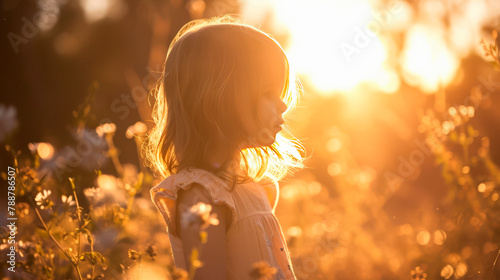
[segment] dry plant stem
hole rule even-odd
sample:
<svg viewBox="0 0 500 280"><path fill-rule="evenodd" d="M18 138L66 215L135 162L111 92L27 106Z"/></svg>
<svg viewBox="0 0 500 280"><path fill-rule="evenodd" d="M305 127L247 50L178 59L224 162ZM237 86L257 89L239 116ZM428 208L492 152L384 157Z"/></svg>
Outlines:
<svg viewBox="0 0 500 280"><path fill-rule="evenodd" d="M131 209L133 205L134 200L134 196L130 196L127 202L126 211L126 216L130 216L131 212Z"/></svg>
<svg viewBox="0 0 500 280"><path fill-rule="evenodd" d="M43 256L39 259L41 259L43 263L43 268L46 274L49 275L52 273L47 269L50 267L45 260L44 256L42 255Z"/></svg>
<svg viewBox="0 0 500 280"><path fill-rule="evenodd" d="M76 204L77 208L77 212L79 228L82 224L80 209L79 202L76 192L76 187L73 179L69 179L72 186L72 189ZM81 231L79 231L78 234L78 258L80 257L81 251ZM89 232L87 230L87 233L90 237L90 244L92 254L94 252L93 247L93 239ZM95 266L92 262L92 279L94 278L95 270Z"/></svg>
<svg viewBox="0 0 500 280"><path fill-rule="evenodd" d="M129 197L127 202L126 211L126 216L129 217L130 217L131 213L131 209L132 209L135 198L135 194L137 193L137 188L136 190L134 186L131 186L131 187L133 191L131 193L129 190ZM140 183L138 189L140 189L140 185L141 187L143 181L143 177L142 177L139 182ZM146 173L141 173L144 174ZM140 175L139 177L141 177Z"/></svg>
<svg viewBox="0 0 500 280"><path fill-rule="evenodd" d="M467 133L466 129L464 125L462 125L461 128L462 133L464 133L466 140L465 139L464 143L461 143L464 155L464 164L468 166L469 166L469 155L468 151L469 145L467 142Z"/></svg>
<svg viewBox="0 0 500 280"><path fill-rule="evenodd" d="M118 151L115 146L112 137L114 136L111 134L107 133L105 137L109 147L109 154L111 158L117 172L120 176L121 178L123 175L123 168L119 160L118 155L117 156Z"/></svg>
<svg viewBox="0 0 500 280"><path fill-rule="evenodd" d="M193 264L191 264L189 271L189 280L193 280L194 278L194 274L195 270L193 268ZM192 253L193 255L193 252Z"/></svg>
<svg viewBox="0 0 500 280"><path fill-rule="evenodd" d="M195 250L197 250L197 254L198 256L196 259L198 262L202 252L203 243L200 243L200 244L199 248L193 248L191 255L191 260L192 258L193 253L194 255ZM197 269L191 262L191 264L189 270L189 279L192 280L194 279L195 273ZM200 233L200 240L201 238L201 231Z"/></svg>
<svg viewBox="0 0 500 280"><path fill-rule="evenodd" d="M498 45L496 44L492 44L494 45L485 42L483 38L480 43L483 45L483 49L486 55L486 56L490 56L494 59L492 60L498 65L496 66L500 66L500 59L498 55ZM498 34L494 36L493 39L496 40L496 36L498 36Z"/></svg>
<svg viewBox="0 0 500 280"><path fill-rule="evenodd" d="M50 232L48 228L40 214L37 208L31 199L27 199L29 203L35 211L36 214L39 220L42 224L45 230L48 234L49 236L56 245L64 254L75 268L77 272L79 279L83 280L80 270L78 266L78 260L74 260L72 256L67 253L58 242L55 238ZM14 162L16 170L16 174L20 174L19 171L17 158L13 150L12 153L14 158ZM21 186L25 192L27 194L27 190L22 179L22 178L17 175L15 176L18 177Z"/></svg>
<svg viewBox="0 0 500 280"><path fill-rule="evenodd" d="M194 279L194 275L196 270L197 269L193 267L195 266L191 263L189 270L189 280L193 280ZM191 253L191 260L192 258L193 253L194 255L195 250L194 248Z"/></svg>
<svg viewBox="0 0 500 280"><path fill-rule="evenodd" d="M141 154L142 149L141 145L141 141L138 137L134 137L134 141L136 144L138 157L140 165L140 168L145 174L147 171L144 165L144 160Z"/></svg>
<svg viewBox="0 0 500 280"><path fill-rule="evenodd" d="M493 264L492 273L491 280L494 280L495 278L495 271L496 265L500 255L500 250L499 250L496 257L494 262Z"/></svg>
<svg viewBox="0 0 500 280"><path fill-rule="evenodd" d="M75 201L77 209L77 213L78 219L79 230L77 234L78 236L78 254L77 256L79 260L81 253L81 228L82 224L81 215L80 209L79 202L76 192L76 187L74 183L74 179L73 178L69 178L70 183L71 183L73 194ZM92 280L94 276L94 264L92 264ZM93 244L91 244L91 251L93 254Z"/></svg>
<svg viewBox="0 0 500 280"><path fill-rule="evenodd" d="M490 46L489 51L491 52L489 52L495 62L496 61L498 63L500 63L500 60L498 56L492 48Z"/></svg>
<svg viewBox="0 0 500 280"><path fill-rule="evenodd" d="M78 222L79 229L77 235L78 245L78 251L77 249L78 254L77 256L79 259L81 252L81 225L82 227L81 218L80 209L78 200L76 194L74 182L72 178L69 178L70 183L71 183L73 194L74 195L77 208L77 212Z"/></svg>
<svg viewBox="0 0 500 280"><path fill-rule="evenodd" d="M497 54L490 48L491 55L496 62L499 63L500 63L500 60Z"/></svg>
<svg viewBox="0 0 500 280"><path fill-rule="evenodd" d="M87 232L87 234L91 237L89 238L90 240L90 244L91 252L94 253L93 246L94 246L94 242L93 238L90 233L91 232ZM92 218L90 214L90 213L92 210L92 203L89 207L89 213L87 214L90 220L91 219L92 221ZM92 280L94 277L95 271L95 267L93 263L92 265Z"/></svg>
<svg viewBox="0 0 500 280"><path fill-rule="evenodd" d="M94 279L95 271L95 266L96 265L92 264L92 279ZM94 238L90 237L91 242L90 246L91 244L91 253L94 253L93 246L93 239ZM91 234L89 233L88 233L89 235Z"/></svg>
<svg viewBox="0 0 500 280"><path fill-rule="evenodd" d="M140 266L141 264L142 252L139 256L138 264L137 269L137 280L139 280L140 270Z"/></svg>
<svg viewBox="0 0 500 280"><path fill-rule="evenodd" d="M40 214L37 208L30 199L29 201L30 205L32 206L36 213L39 220L42 224L45 230L48 234L49 236L56 245L64 254L70 261L71 263L75 268L77 272L79 279L83 279L79 268L77 260L74 260L72 256L67 253L58 242L55 238L50 232L48 228ZM19 180L22 186L25 190L26 192L26 189L23 182L21 178L19 178ZM16 168L17 170L17 166L16 164Z"/></svg>

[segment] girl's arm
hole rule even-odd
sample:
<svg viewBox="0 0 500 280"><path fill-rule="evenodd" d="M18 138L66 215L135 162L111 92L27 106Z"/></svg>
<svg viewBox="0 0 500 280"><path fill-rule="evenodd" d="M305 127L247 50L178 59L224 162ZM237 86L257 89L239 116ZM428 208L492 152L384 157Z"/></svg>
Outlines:
<svg viewBox="0 0 500 280"><path fill-rule="evenodd" d="M191 264L191 254L193 248L201 248L201 254L199 259L204 265L197 269L195 275L195 280L215 279L226 280L226 246L225 242L226 232L226 225L231 221L226 219L230 211L226 206L218 204L214 204L207 192L203 187L195 183L188 191L180 190L178 194L178 210L176 216L176 222L179 235L182 241L187 271L189 271ZM183 209L187 209L199 202L201 202L212 205L212 213L216 213L220 224L215 226L212 225L207 228L207 243L201 244L199 237L199 233L191 228L187 227L181 222Z"/></svg>

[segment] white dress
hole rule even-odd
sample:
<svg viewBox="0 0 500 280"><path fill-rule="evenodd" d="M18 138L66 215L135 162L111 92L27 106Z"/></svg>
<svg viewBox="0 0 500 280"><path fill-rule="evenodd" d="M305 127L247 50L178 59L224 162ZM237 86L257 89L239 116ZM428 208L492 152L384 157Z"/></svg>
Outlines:
<svg viewBox="0 0 500 280"><path fill-rule="evenodd" d="M177 207L176 202L179 189L189 190L193 183L197 183L206 189L214 204L225 204L231 211L233 219L231 225L226 234L226 272L228 280L240 280L251 279L250 274L253 264L259 261L265 261L277 270L274 279L296 279L294 273L283 232L274 212L278 196L278 186L274 183L265 183L252 181L236 185L232 190L225 181L210 172L200 169L189 168L169 177L150 190L152 200L166 222L176 267L186 269L181 239L176 235L175 220Z"/></svg>

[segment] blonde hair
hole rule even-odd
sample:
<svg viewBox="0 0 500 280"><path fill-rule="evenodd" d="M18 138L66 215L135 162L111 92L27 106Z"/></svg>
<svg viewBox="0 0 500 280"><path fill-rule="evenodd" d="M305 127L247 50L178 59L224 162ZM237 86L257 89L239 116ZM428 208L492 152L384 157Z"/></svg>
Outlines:
<svg viewBox="0 0 500 280"><path fill-rule="evenodd" d="M282 56L286 63L285 85L281 97L287 106L284 116L296 105L302 92L302 87L296 76L292 75L286 55L279 43L263 31L242 23L234 16L224 16L192 21L183 26L174 38L169 47L162 75L152 93L155 98L152 116L156 126L151 130L145 143L146 163L165 177L190 167L201 168L217 174L231 173L234 167L244 170L246 175L257 181L266 178L276 181L284 177L290 169L302 167L304 149L298 140L289 134L287 138L280 132L271 146L242 148L241 141L253 142L243 133L233 103L238 94L253 94L252 100L258 99L259 90L253 90L256 83L250 82L252 75L257 75L258 69L252 69L252 59L271 53ZM212 166L207 159L207 153L218 145L226 148L233 157L220 166ZM234 174L233 179L239 177Z"/></svg>

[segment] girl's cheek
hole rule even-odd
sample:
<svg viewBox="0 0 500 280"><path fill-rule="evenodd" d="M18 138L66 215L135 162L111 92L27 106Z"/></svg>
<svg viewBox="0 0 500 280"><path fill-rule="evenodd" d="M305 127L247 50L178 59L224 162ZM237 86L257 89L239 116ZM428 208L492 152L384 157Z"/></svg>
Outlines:
<svg viewBox="0 0 500 280"><path fill-rule="evenodd" d="M265 118L269 115L270 115L271 107L272 107L270 103L272 103L271 102L265 99L259 103L258 112L259 112L259 116Z"/></svg>
<svg viewBox="0 0 500 280"><path fill-rule="evenodd" d="M262 126L268 128L272 127L277 120L276 117L276 107L274 103L270 100L266 100L268 101L263 102L260 112L261 127Z"/></svg>

